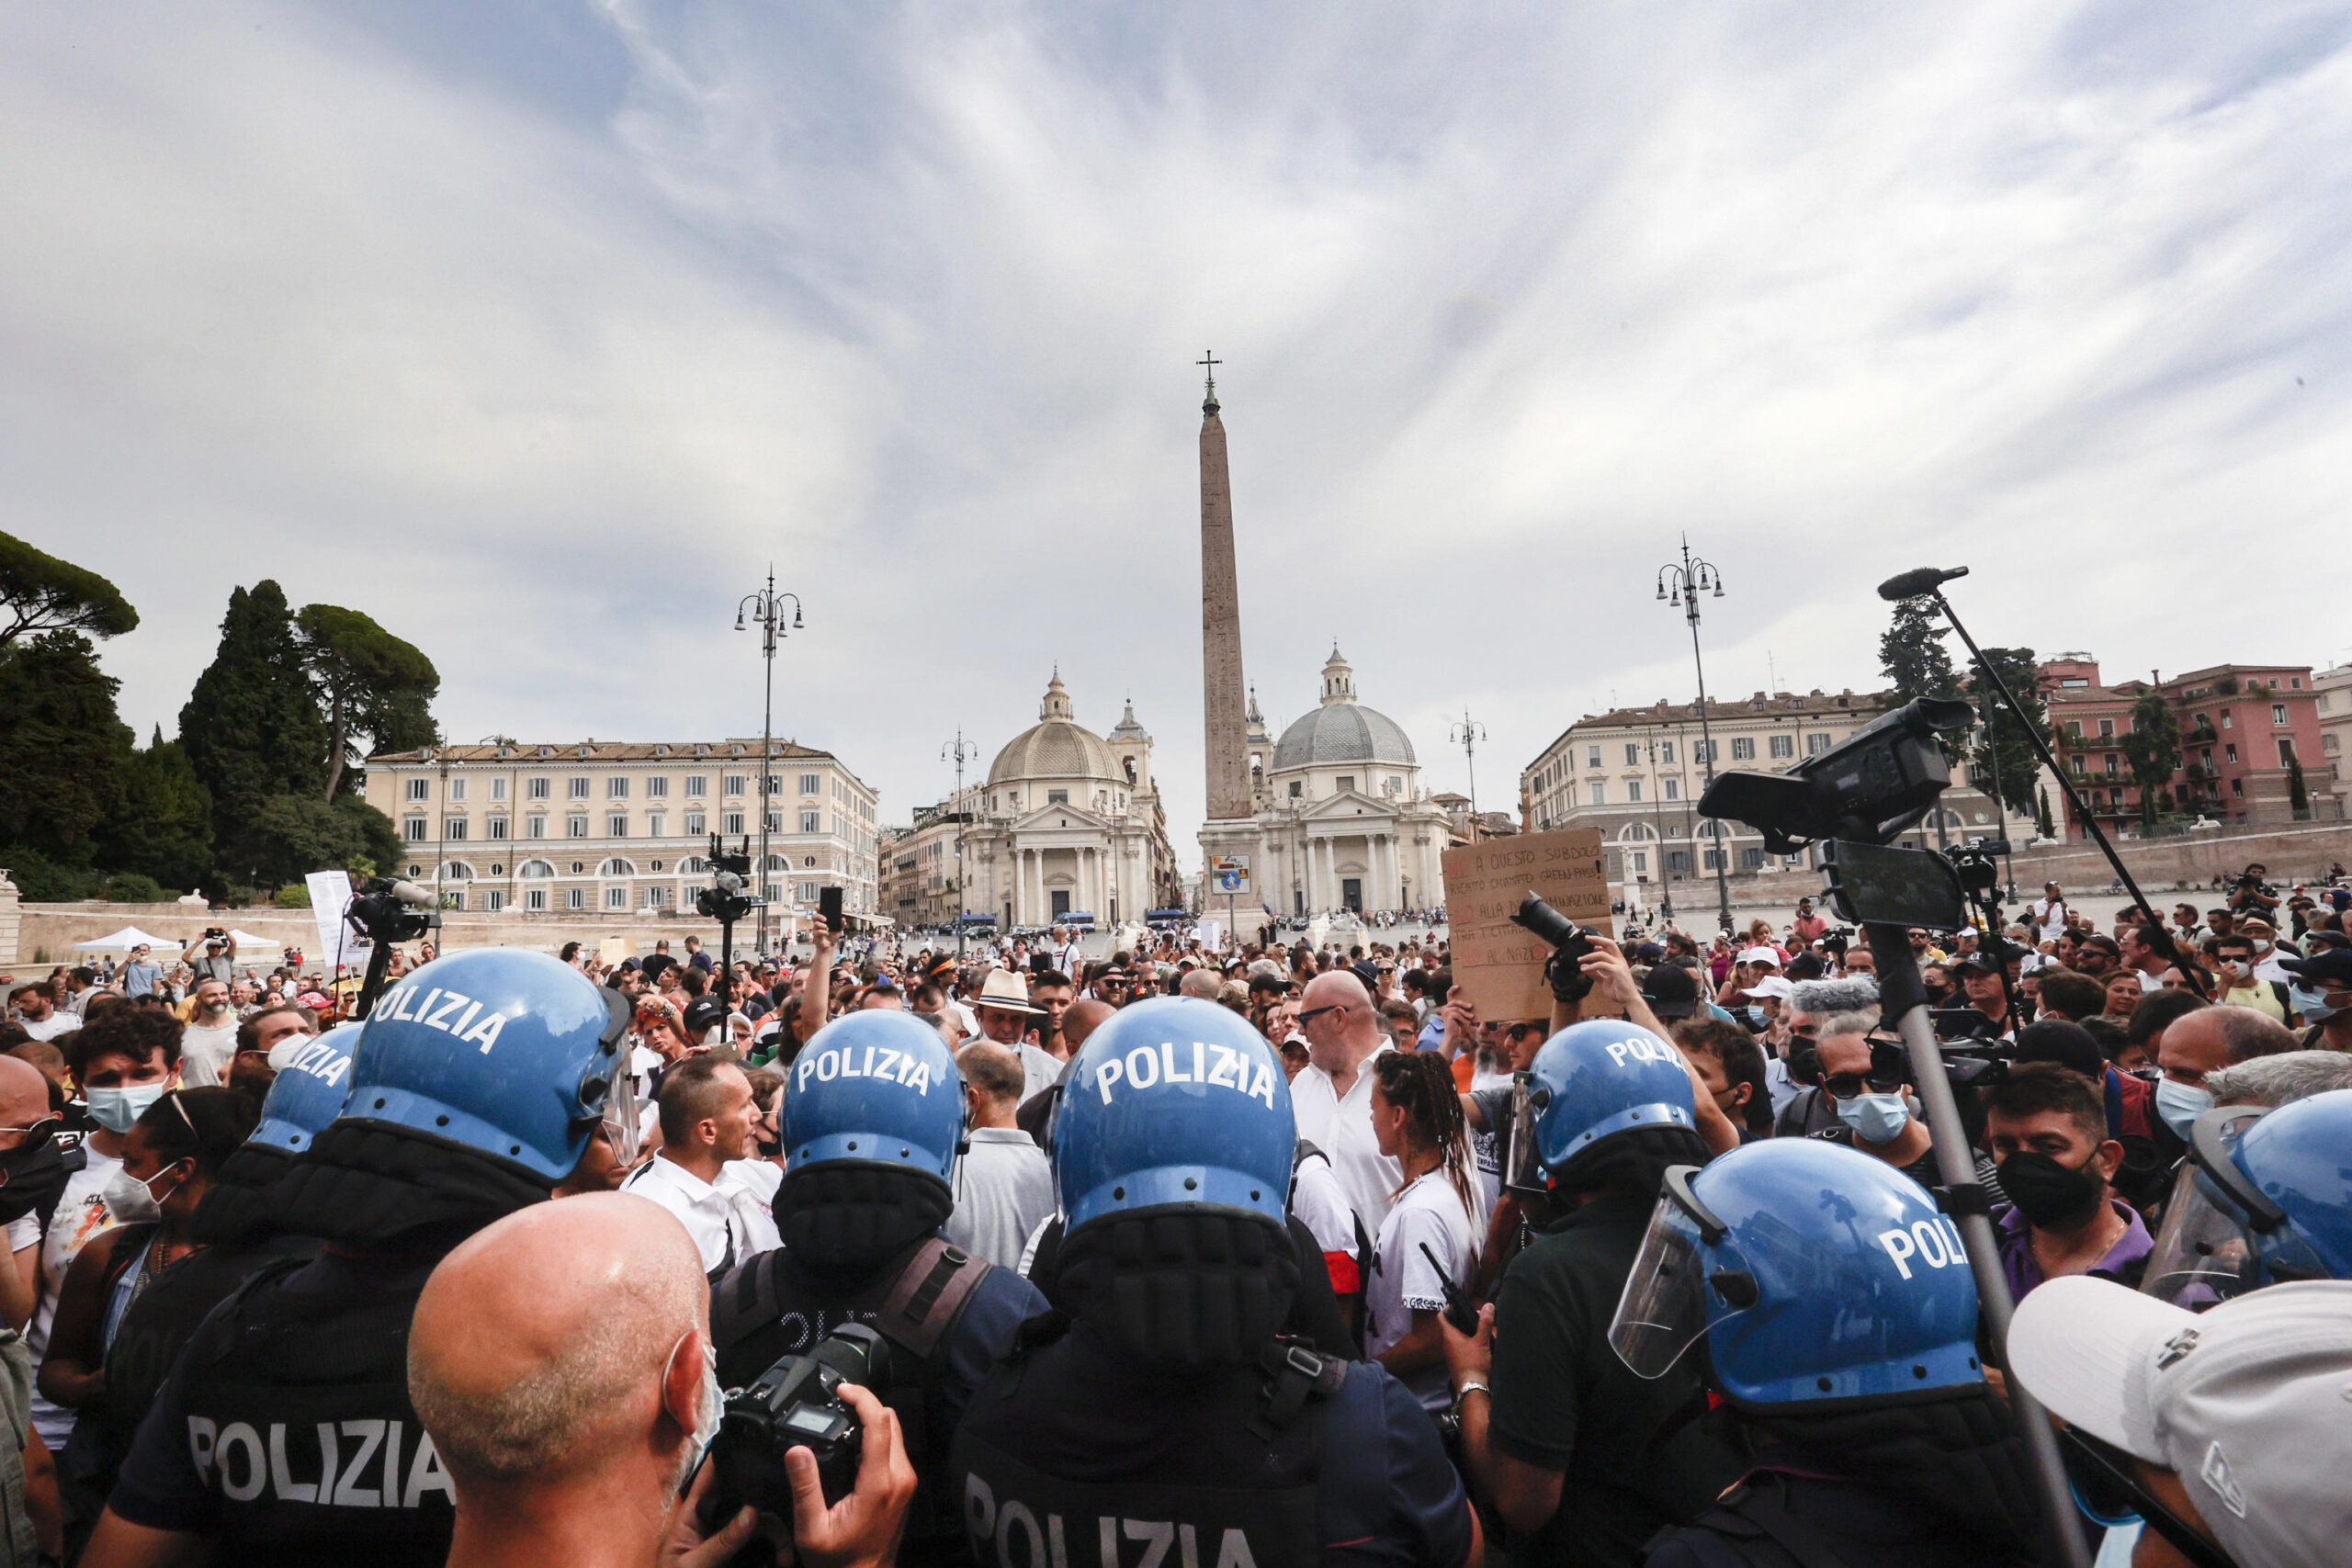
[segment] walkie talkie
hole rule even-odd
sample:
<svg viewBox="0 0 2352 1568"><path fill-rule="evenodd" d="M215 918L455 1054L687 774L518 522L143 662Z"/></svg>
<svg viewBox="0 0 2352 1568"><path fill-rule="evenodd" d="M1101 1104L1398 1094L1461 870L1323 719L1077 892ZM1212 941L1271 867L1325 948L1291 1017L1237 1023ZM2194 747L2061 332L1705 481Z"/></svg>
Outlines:
<svg viewBox="0 0 2352 1568"><path fill-rule="evenodd" d="M1479 1327L1479 1309L1452 1279L1442 1264L1426 1242L1419 1243L1419 1249L1436 1271L1446 1303L1444 1318L1459 1332L1466 1337L1475 1337Z"/></svg>

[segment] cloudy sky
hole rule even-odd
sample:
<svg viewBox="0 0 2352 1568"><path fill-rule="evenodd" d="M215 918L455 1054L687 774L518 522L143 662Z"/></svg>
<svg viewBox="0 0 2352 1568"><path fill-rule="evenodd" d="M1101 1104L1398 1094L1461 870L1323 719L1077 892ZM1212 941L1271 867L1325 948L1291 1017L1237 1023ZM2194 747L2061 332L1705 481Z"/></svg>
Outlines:
<svg viewBox="0 0 2352 1568"><path fill-rule="evenodd" d="M778 730L836 750L883 791L888 821L947 787L940 750L959 728L989 754L1028 721L1057 660L1083 723L1107 729L1128 693L1160 747L1173 831L1189 860L1201 801L1196 459L1200 355L1214 346L1232 449L1248 666L1270 716L1300 715L1336 637L1366 698L1407 725L1435 789L1465 784L1448 717L1482 722L1481 804L1509 805L1517 768L1583 712L1690 693L1688 639L1652 584L1682 535L1724 575L1704 628L1713 691L1863 687L1874 680L1880 578L1924 562L1973 566L1957 598L1984 640L2094 650L2116 675L2239 659L2331 663L2352 654L2327 579L2296 558L2342 538L2352 293L2352 20L2341 6L1941 5L924 6L446 0L278 6L218 4L0 8L0 527L113 577L145 619L104 653L134 724L171 729L233 584L275 575L291 596L363 608L435 658L449 737L680 739L758 732L760 664L731 615L771 561L808 614L778 660Z"/></svg>

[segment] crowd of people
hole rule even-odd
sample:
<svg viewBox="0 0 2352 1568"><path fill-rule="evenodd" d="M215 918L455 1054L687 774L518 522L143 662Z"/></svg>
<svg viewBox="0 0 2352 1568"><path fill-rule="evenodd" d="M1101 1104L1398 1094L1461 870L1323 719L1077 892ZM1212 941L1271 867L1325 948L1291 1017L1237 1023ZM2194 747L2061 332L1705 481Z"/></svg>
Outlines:
<svg viewBox="0 0 2352 1568"><path fill-rule="evenodd" d="M2352 1506L2330 1442L2352 1366L2352 894L2273 890L2251 874L2217 907L2094 928L2053 885L2007 930L1910 931L1877 953L1811 908L1705 942L1673 929L1591 936L1545 1017L1484 1017L1440 935L1212 948L1181 931L1094 958L1070 931L953 948L823 931L772 957L712 954L696 938L607 963L588 949L402 953L362 1023L343 978L255 974L202 937L180 955L13 982L0 1037L0 1207L17 1267L0 1272L0 1564L646 1562L1170 1563L1954 1564L2062 1562L2011 1390L2030 1391L2068 1431L2069 1530L2103 1565L2336 1562ZM1928 1002L1966 1148L1939 1151L1898 1013ZM2004 1343L1987 1329L1956 1215L1988 1213L2017 1317ZM866 1369L814 1406L762 1404L779 1366L850 1345Z"/></svg>

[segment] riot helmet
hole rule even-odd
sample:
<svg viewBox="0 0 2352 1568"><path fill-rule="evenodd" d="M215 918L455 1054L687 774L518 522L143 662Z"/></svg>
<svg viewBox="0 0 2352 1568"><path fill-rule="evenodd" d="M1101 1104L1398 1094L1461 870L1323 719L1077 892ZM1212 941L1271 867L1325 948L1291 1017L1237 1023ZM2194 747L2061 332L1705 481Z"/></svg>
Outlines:
<svg viewBox="0 0 2352 1568"><path fill-rule="evenodd" d="M1591 1019L1561 1029L1539 1049L1528 1070L1515 1077L1508 1123L1507 1185L1524 1198L1541 1196L1582 1182L1597 1166L1597 1152L1635 1141L1649 1152L1693 1162L1705 1158L1706 1149L1696 1134L1695 1099L1688 1066L1678 1046L1637 1023Z"/></svg>
<svg viewBox="0 0 2352 1568"><path fill-rule="evenodd" d="M2217 1107L2199 1114L2191 1125L2188 1147L2142 1280L2142 1292L2190 1310L2200 1310L2247 1291L2287 1280L2352 1278L2352 1173L2344 1154L2352 1145L2352 1089L2338 1089L2267 1110L2248 1106Z"/></svg>
<svg viewBox="0 0 2352 1568"><path fill-rule="evenodd" d="M1974 1348L1978 1299L1960 1230L1919 1184L1881 1160L1824 1140L1781 1139L1743 1145L1702 1167L1670 1169L1609 1330L1610 1344L1635 1374L1655 1380L1703 1338L1709 1380L1736 1406L1824 1407L1944 1391L1979 1393L1984 1382Z"/></svg>
<svg viewBox="0 0 2352 1568"><path fill-rule="evenodd" d="M819 1270L863 1271L877 1266L911 1243L935 1233L953 1210L953 1177L966 1137L966 1102L958 1072L939 1031L903 1010L866 1010L842 1015L819 1030L792 1063L779 1113L780 1138L789 1163L774 1201L774 1214L786 1245L798 1261Z"/></svg>
<svg viewBox="0 0 2352 1568"><path fill-rule="evenodd" d="M247 1141L226 1159L192 1220L193 1234L209 1246L253 1238L269 1230L268 1195L316 1135L337 1118L348 1097L352 1056L362 1030L357 1023L345 1023L316 1036L289 1041L279 1048L285 1055L264 1101L258 1122Z"/></svg>

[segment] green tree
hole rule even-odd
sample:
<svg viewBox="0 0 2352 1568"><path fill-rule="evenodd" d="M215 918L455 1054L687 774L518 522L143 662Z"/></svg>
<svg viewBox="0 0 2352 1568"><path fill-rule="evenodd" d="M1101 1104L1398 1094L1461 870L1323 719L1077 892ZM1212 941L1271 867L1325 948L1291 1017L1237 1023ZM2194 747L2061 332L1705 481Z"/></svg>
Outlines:
<svg viewBox="0 0 2352 1568"><path fill-rule="evenodd" d="M118 682L97 669L92 642L76 631L53 630L0 651L0 731L7 739L0 749L0 843L17 852L30 852L63 868L87 868L93 863L99 829L118 810L133 738L115 709Z"/></svg>
<svg viewBox="0 0 2352 1568"><path fill-rule="evenodd" d="M217 874L242 884L265 866L288 865L291 847L272 838L269 823L288 821L283 813L265 820L263 807L282 795L323 797L329 733L284 593L276 582L265 579L251 589L233 589L215 659L198 677L179 717L179 741L187 761L210 796Z"/></svg>
<svg viewBox="0 0 2352 1568"><path fill-rule="evenodd" d="M421 649L388 632L366 614L320 603L304 607L296 617L296 626L310 672L324 708L328 731L323 795L332 799L343 786L347 768L372 751L404 750L433 744L438 736L428 707L440 684L436 669ZM354 748L359 739L367 742L365 749Z"/></svg>
<svg viewBox="0 0 2352 1568"><path fill-rule="evenodd" d="M330 802L311 795L272 795L256 807L248 836L254 858L249 871L259 883L293 886L311 872L325 869L363 870L370 874L397 856L401 846L391 821L355 795L343 795Z"/></svg>
<svg viewBox="0 0 2352 1568"><path fill-rule="evenodd" d="M2117 739L2117 749L2123 754L2140 791L2143 823L2152 828L2167 804L2172 775L2181 765L2180 732L2176 716L2159 690L2152 686L2143 690L2132 708L2130 732Z"/></svg>
<svg viewBox="0 0 2352 1568"><path fill-rule="evenodd" d="M140 624L137 614L110 581L96 573L51 556L9 535L0 533L0 614L7 623L0 627L0 649L22 639L52 631L79 631L103 639L126 633Z"/></svg>
<svg viewBox="0 0 2352 1568"><path fill-rule="evenodd" d="M1881 637L1880 655L1883 671L1893 686L1898 705L1920 697L1950 698L1960 694L1960 686L1942 640L1949 633L1949 627L1941 624L1928 601L1914 599L1896 604L1889 628Z"/></svg>
<svg viewBox="0 0 2352 1568"><path fill-rule="evenodd" d="M164 740L157 726L148 747L129 756L119 806L100 834L100 862L115 871L142 874L168 887L195 888L207 877L211 866L212 821L210 797L178 742Z"/></svg>
<svg viewBox="0 0 2352 1568"><path fill-rule="evenodd" d="M2039 835L2045 839L2055 838L2055 827L2046 788L2038 791L2037 799L2036 823Z"/></svg>
<svg viewBox="0 0 2352 1568"><path fill-rule="evenodd" d="M2309 811L2310 800L2304 773L2299 758L2290 752L2289 758L2289 789L2290 808L2300 816Z"/></svg>
<svg viewBox="0 0 2352 1568"><path fill-rule="evenodd" d="M1990 723L1983 727L1968 754L1972 781L1989 795L1997 773L2001 796L2008 810L2018 816L2033 816L2040 757L2022 726L2029 725L2046 743L2050 735L2046 704L2037 685L2035 652L2027 648L1991 648L1984 649L1985 660L2018 699L2018 710L2007 708L1990 683L1973 677L1966 689L1983 718L1991 705Z"/></svg>

